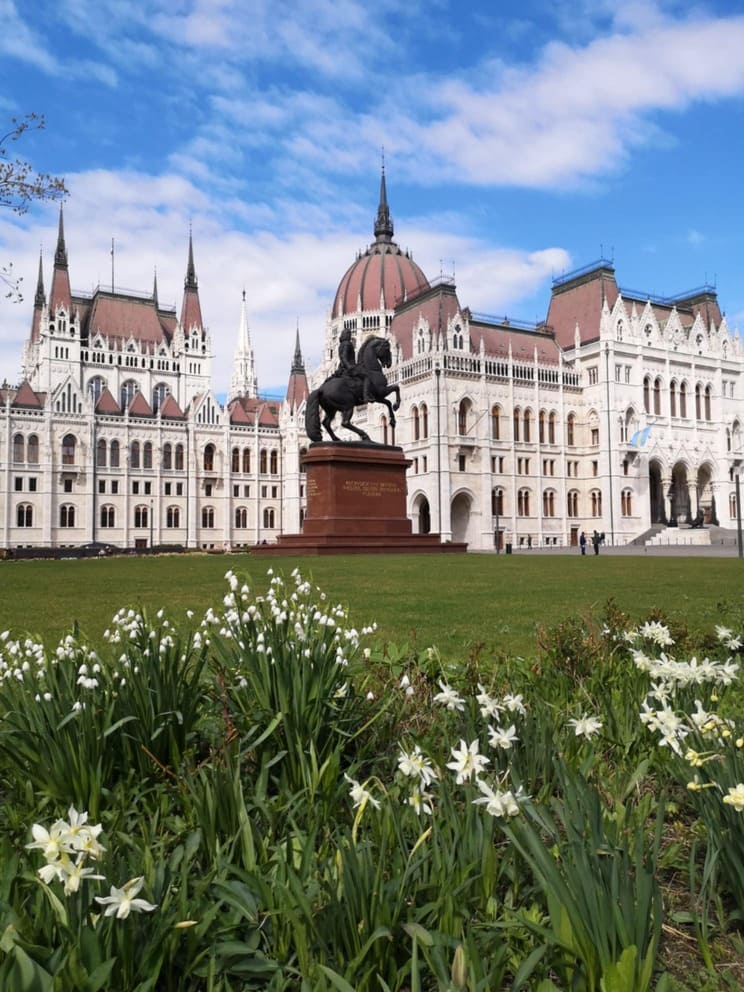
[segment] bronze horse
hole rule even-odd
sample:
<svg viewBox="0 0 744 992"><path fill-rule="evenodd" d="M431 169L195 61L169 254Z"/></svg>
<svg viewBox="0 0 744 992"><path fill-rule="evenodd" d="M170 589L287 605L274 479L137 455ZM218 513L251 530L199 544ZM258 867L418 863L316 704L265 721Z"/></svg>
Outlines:
<svg viewBox="0 0 744 992"><path fill-rule="evenodd" d="M352 424L351 420L355 407L363 403L363 379L352 374L340 375L329 376L308 398L305 416L306 433L312 441L322 441L320 410L326 413L321 424L334 442L339 440L332 428L332 422L337 412L342 414L342 426L353 432L366 441L371 440L368 434ZM373 336L364 341L357 356L357 364L365 370L373 401L384 404L389 410L391 428L395 426L394 411L400 407L400 391L397 385L389 386L382 369L392 366L392 357L389 340ZM396 400L393 405L386 397L395 392Z"/></svg>

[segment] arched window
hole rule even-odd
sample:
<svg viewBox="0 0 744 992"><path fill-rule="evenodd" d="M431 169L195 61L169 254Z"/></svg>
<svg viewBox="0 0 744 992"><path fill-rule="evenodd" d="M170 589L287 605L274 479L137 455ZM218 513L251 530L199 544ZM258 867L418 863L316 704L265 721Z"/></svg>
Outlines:
<svg viewBox="0 0 744 992"><path fill-rule="evenodd" d="M549 416L548 425L548 443L552 445L555 444L557 416L555 412L551 412Z"/></svg>
<svg viewBox="0 0 744 992"><path fill-rule="evenodd" d="M546 444L546 415L544 410L540 410L538 418L538 439L540 444Z"/></svg>
<svg viewBox="0 0 744 992"><path fill-rule="evenodd" d="M261 474L267 474L268 458L267 452L265 449L261 449L259 459L259 470Z"/></svg>
<svg viewBox="0 0 744 992"><path fill-rule="evenodd" d="M240 451L238 447L233 447L231 454L231 472L235 474L240 472Z"/></svg>
<svg viewBox="0 0 744 992"><path fill-rule="evenodd" d="M203 459L203 467L205 472L214 472L214 465L215 447L212 443L205 445Z"/></svg>
<svg viewBox="0 0 744 992"><path fill-rule="evenodd" d="M25 445L24 436L18 432L13 438L13 463L20 464L24 463L25 457Z"/></svg>
<svg viewBox="0 0 744 992"><path fill-rule="evenodd" d="M70 504L63 504L60 508L60 527L65 528L71 528L75 526L75 507Z"/></svg>
<svg viewBox="0 0 744 992"><path fill-rule="evenodd" d="M419 411L417 406L412 407L412 427L413 441L420 441L420 430Z"/></svg>
<svg viewBox="0 0 744 992"><path fill-rule="evenodd" d="M618 320L616 327L616 338L618 342L623 342L623 335L624 331L623 324L622 320Z"/></svg>
<svg viewBox="0 0 744 992"><path fill-rule="evenodd" d="M695 389L695 416L698 421L702 419L702 390L700 384L696 384Z"/></svg>
<svg viewBox="0 0 744 992"><path fill-rule="evenodd" d="M687 418L687 384L683 381L679 387L679 394L680 416L682 418Z"/></svg>
<svg viewBox="0 0 744 992"><path fill-rule="evenodd" d="M571 447L575 446L575 415L572 413L567 416L566 428L567 446Z"/></svg>
<svg viewBox="0 0 744 992"><path fill-rule="evenodd" d="M521 411L518 407L513 410L513 441L518 442L520 438L520 429Z"/></svg>
<svg viewBox="0 0 744 992"><path fill-rule="evenodd" d="M543 491L543 517L555 517L555 491L551 489Z"/></svg>
<svg viewBox="0 0 744 992"><path fill-rule="evenodd" d="M180 508L177 506L169 506L166 510L166 528L171 529L180 527Z"/></svg>
<svg viewBox="0 0 744 992"><path fill-rule="evenodd" d="M677 417L677 384L674 379L670 384L669 401L670 399L670 417Z"/></svg>
<svg viewBox="0 0 744 992"><path fill-rule="evenodd" d="M524 427L524 434L523 439L526 443L531 441L531 427L532 415L530 410L525 410L523 423Z"/></svg>
<svg viewBox="0 0 744 992"><path fill-rule="evenodd" d="M632 490L628 489L624 489L621 493L621 513L623 517L632 517Z"/></svg>
<svg viewBox="0 0 744 992"><path fill-rule="evenodd" d="M275 512L274 508L266 507L263 512L263 527L266 529L273 529L275 526Z"/></svg>
<svg viewBox="0 0 744 992"><path fill-rule="evenodd" d="M105 439L99 439L96 448L96 465L99 467L106 467L107 463L107 443Z"/></svg>
<svg viewBox="0 0 744 992"><path fill-rule="evenodd" d="M302 446L299 451L299 469L301 473L306 473L307 469L306 464L304 461L304 457L307 453L307 446Z"/></svg>
<svg viewBox="0 0 744 992"><path fill-rule="evenodd" d="M422 436L423 440L428 438L428 408L426 404L422 402L420 409L421 415Z"/></svg>
<svg viewBox="0 0 744 992"><path fill-rule="evenodd" d="M661 379L657 377L654 383L654 415L661 415Z"/></svg>
<svg viewBox="0 0 744 992"><path fill-rule="evenodd" d="M270 455L270 474L274 475L278 474L278 454L277 450L271 450Z"/></svg>
<svg viewBox="0 0 744 992"><path fill-rule="evenodd" d="M111 505L103 505L100 509L100 528L113 528L115 525L115 508Z"/></svg>
<svg viewBox="0 0 744 992"><path fill-rule="evenodd" d="M16 517L16 523L19 528L29 528L33 526L33 508L31 504L24 503L17 506Z"/></svg>
<svg viewBox="0 0 744 992"><path fill-rule="evenodd" d="M130 467L134 469L139 469L140 465L140 442L135 440L130 445Z"/></svg>
<svg viewBox="0 0 744 992"><path fill-rule="evenodd" d="M202 507L201 520L202 528L210 529L214 528L214 518L215 520L214 507Z"/></svg>
<svg viewBox="0 0 744 992"><path fill-rule="evenodd" d="M729 496L729 512L731 520L736 520L738 516L737 513L737 506L736 493L732 491Z"/></svg>
<svg viewBox="0 0 744 992"><path fill-rule="evenodd" d="M705 420L709 422L711 419L711 401L712 389L710 385L705 386L704 400L704 404Z"/></svg>
<svg viewBox="0 0 744 992"><path fill-rule="evenodd" d="M491 414L491 435L493 440L501 440L501 407L497 404L492 407Z"/></svg>
<svg viewBox="0 0 744 992"><path fill-rule="evenodd" d="M170 442L164 444L162 454L162 468L165 470L172 470L172 446Z"/></svg>
<svg viewBox="0 0 744 992"><path fill-rule="evenodd" d="M462 399L458 408L458 434L462 436L466 435L468 430L468 414L470 406L470 402L466 399Z"/></svg>
<svg viewBox="0 0 744 992"><path fill-rule="evenodd" d="M95 376L88 382L88 393L92 400L94 405L97 403L105 386L105 380L100 376Z"/></svg>
<svg viewBox="0 0 744 992"><path fill-rule="evenodd" d="M66 434L62 441L62 465L75 465L76 445L76 440L75 436L71 434Z"/></svg>
<svg viewBox="0 0 744 992"><path fill-rule="evenodd" d="M235 522L234 525L236 529L245 529L248 525L248 512L246 507L243 506L235 508L235 513L234 518Z"/></svg>
<svg viewBox="0 0 744 992"><path fill-rule="evenodd" d="M651 381L649 376L645 376L643 380L643 398L644 410L648 415L651 411L650 390L650 385Z"/></svg>
<svg viewBox="0 0 744 992"><path fill-rule="evenodd" d="M519 517L526 517L530 515L530 489L520 489L518 492L517 511Z"/></svg>
<svg viewBox="0 0 744 992"><path fill-rule="evenodd" d="M118 468L120 464L120 445L118 440L112 440L109 447L109 464L111 468Z"/></svg>
<svg viewBox="0 0 744 992"><path fill-rule="evenodd" d="M382 431L382 443L386 445L388 444L388 422L387 417L383 415L380 422Z"/></svg>
<svg viewBox="0 0 744 992"><path fill-rule="evenodd" d="M590 493L591 507L591 513L592 517L600 517L602 514L602 495L600 490L594 490Z"/></svg>
<svg viewBox="0 0 744 992"><path fill-rule="evenodd" d="M169 388L166 383L161 382L156 385L153 390L152 403L153 411L157 413L160 408L167 397L169 393Z"/></svg>
<svg viewBox="0 0 744 992"><path fill-rule="evenodd" d="M175 453L175 470L179 471L183 471L184 467L184 448L183 444L176 444Z"/></svg>
<svg viewBox="0 0 744 992"><path fill-rule="evenodd" d="M127 410L132 400L136 395L138 391L138 386L135 380L128 380L121 384L120 395L120 403L122 410Z"/></svg>
<svg viewBox="0 0 744 992"><path fill-rule="evenodd" d="M730 428L726 428L726 448L729 453L732 447L731 442L731 432Z"/></svg>
<svg viewBox="0 0 744 992"><path fill-rule="evenodd" d="M492 505L492 516L504 516L504 490L500 487L492 489L491 499Z"/></svg>
<svg viewBox="0 0 744 992"><path fill-rule="evenodd" d="M153 446L151 442L148 441L144 443L143 450L143 468L147 469L151 469L153 465Z"/></svg>
<svg viewBox="0 0 744 992"><path fill-rule="evenodd" d="M579 495L577 490L570 490L567 495L567 513L568 517L576 518L579 514L578 504L579 506Z"/></svg>
<svg viewBox="0 0 744 992"><path fill-rule="evenodd" d="M249 448L244 448L242 454L242 470L244 474L250 473L251 469L251 452Z"/></svg>
<svg viewBox="0 0 744 992"><path fill-rule="evenodd" d="M29 436L27 446L27 460L29 464L39 464L39 440L37 435L33 434Z"/></svg>
<svg viewBox="0 0 744 992"><path fill-rule="evenodd" d="M139 505L134 507L134 527L138 529L147 528L149 520L148 507L145 505Z"/></svg>

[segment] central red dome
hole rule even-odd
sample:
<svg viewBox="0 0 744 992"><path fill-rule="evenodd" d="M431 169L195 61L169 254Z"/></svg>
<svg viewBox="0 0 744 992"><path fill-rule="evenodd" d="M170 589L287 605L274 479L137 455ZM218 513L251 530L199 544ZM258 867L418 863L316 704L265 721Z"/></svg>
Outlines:
<svg viewBox="0 0 744 992"><path fill-rule="evenodd" d="M393 225L388 208L386 195L385 176L383 171L381 182L380 200L374 229L375 241L350 267L342 278L335 296L332 313L333 318L364 311L390 310L409 297L429 288L429 282L421 269L408 254L403 252L393 240Z"/></svg>

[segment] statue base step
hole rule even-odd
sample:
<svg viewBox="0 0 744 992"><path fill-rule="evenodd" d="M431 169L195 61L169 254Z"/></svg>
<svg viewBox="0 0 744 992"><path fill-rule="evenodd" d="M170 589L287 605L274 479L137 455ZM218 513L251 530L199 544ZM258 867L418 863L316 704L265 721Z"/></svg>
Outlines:
<svg viewBox="0 0 744 992"><path fill-rule="evenodd" d="M306 476L307 507L301 534L281 535L276 543L259 545L253 551L263 554L302 555L412 553L463 553L468 546L464 543L442 542L438 534L413 534L411 522L406 513L406 471L411 463L400 448L369 443L318 442L311 445L301 460Z"/></svg>

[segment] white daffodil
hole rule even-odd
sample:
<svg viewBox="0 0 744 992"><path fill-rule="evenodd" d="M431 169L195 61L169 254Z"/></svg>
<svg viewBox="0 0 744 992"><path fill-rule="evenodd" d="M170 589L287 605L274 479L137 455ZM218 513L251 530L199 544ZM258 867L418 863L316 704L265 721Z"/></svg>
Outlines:
<svg viewBox="0 0 744 992"><path fill-rule="evenodd" d="M506 694L503 699L503 705L510 713L517 713L520 715L525 715L527 711L523 701L523 694Z"/></svg>
<svg viewBox="0 0 744 992"><path fill-rule="evenodd" d="M376 808L380 809L380 802L373 797L371 793L356 780L351 778L345 772L344 778L351 786L350 793L353 803L353 808L357 808L369 802Z"/></svg>
<svg viewBox="0 0 744 992"><path fill-rule="evenodd" d="M64 894L67 895L77 892L83 879L88 878L98 880L105 880L105 876L95 873L95 868L84 867L84 860L81 855L74 864L69 858L64 858L61 864L62 871L59 876L64 884Z"/></svg>
<svg viewBox="0 0 744 992"><path fill-rule="evenodd" d="M414 810L419 815L423 814L432 815L432 807L431 802L432 798L431 794L417 787L415 787L406 801Z"/></svg>
<svg viewBox="0 0 744 992"><path fill-rule="evenodd" d="M505 791L492 789L485 781L478 779L477 784L479 789L484 795L472 801L474 805L484 805L489 815L500 818L517 816L519 812L518 798L523 798L519 795L515 796L510 790Z"/></svg>
<svg viewBox="0 0 744 992"><path fill-rule="evenodd" d="M479 751L479 743L477 739L473 741L468 745L465 740L461 739L459 748L452 748L451 753L454 760L448 763L446 767L456 772L456 783L460 784L480 775L490 760L487 756L481 755Z"/></svg>
<svg viewBox="0 0 744 992"><path fill-rule="evenodd" d="M434 702L438 702L445 706L448 710L455 711L453 710L462 711L465 707L465 700L459 695L455 689L446 683L439 681L441 692L437 694L433 697Z"/></svg>
<svg viewBox="0 0 744 992"><path fill-rule="evenodd" d="M104 916L114 916L118 919L126 919L133 912L153 912L158 906L150 903L143 899L136 898L144 883L144 878L140 876L130 880L121 888L110 886L110 895L105 897L95 897L96 902L106 907Z"/></svg>
<svg viewBox="0 0 744 992"><path fill-rule="evenodd" d="M744 812L744 784L739 783L734 787L729 787L727 796L723 797L723 801L725 804L733 806L736 812Z"/></svg>
<svg viewBox="0 0 744 992"><path fill-rule="evenodd" d="M57 862L62 854L68 852L68 846L66 840L66 825L64 821L59 820L54 823L49 831L39 824L33 824L31 829L34 841L26 845L28 850L38 849L42 851L48 863Z"/></svg>
<svg viewBox="0 0 744 992"><path fill-rule="evenodd" d="M574 727L574 732L577 737L582 736L588 740L597 734L602 729L603 723L597 718L584 714L583 717L570 719L568 725Z"/></svg>
<svg viewBox="0 0 744 992"><path fill-rule="evenodd" d="M478 693L476 700L480 708L481 716L485 719L498 717L503 707L497 698L490 696L481 684L478 684Z"/></svg>
<svg viewBox="0 0 744 992"><path fill-rule="evenodd" d="M489 726L489 744L494 749L499 749L508 750L512 748L513 744L519 741L514 723L509 728L505 729L499 726L495 727Z"/></svg>
<svg viewBox="0 0 744 992"><path fill-rule="evenodd" d="M657 621L648 621L639 627L639 634L644 638L661 647L665 647L673 644L674 642L670 634L668 627Z"/></svg>
<svg viewBox="0 0 744 992"><path fill-rule="evenodd" d="M422 753L420 748L417 744L410 753L401 748L398 760L398 767L402 774L408 777L420 779L423 786L426 787L437 778L436 772L428 758Z"/></svg>

